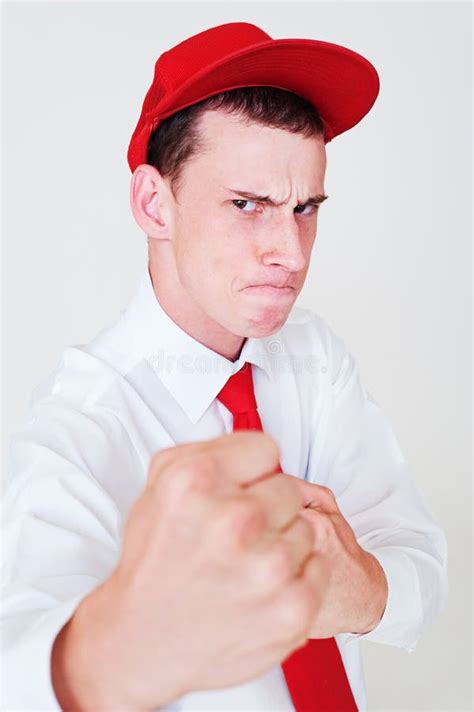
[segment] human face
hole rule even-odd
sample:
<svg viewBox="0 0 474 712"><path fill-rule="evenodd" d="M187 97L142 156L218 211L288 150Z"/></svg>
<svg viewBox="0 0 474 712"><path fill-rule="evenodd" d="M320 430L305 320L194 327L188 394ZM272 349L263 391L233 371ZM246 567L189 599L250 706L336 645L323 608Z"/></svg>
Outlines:
<svg viewBox="0 0 474 712"><path fill-rule="evenodd" d="M194 330L198 319L206 320L210 335L213 325L238 337L271 335L283 325L304 283L316 234L318 203L324 195L324 180L326 161L324 141L319 137L309 138L283 130L250 123L222 111L207 111L199 120L203 146L183 167L173 211L173 233L171 241L176 272L180 285L174 297L195 305Z"/></svg>

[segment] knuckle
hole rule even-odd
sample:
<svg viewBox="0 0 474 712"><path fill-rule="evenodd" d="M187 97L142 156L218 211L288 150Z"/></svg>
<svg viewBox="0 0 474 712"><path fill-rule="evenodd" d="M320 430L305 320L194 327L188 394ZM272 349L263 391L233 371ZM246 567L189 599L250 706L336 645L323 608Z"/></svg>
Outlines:
<svg viewBox="0 0 474 712"><path fill-rule="evenodd" d="M262 506L256 498L248 496L242 496L240 497L232 497L230 501L223 506L222 518L227 526L238 533L242 531L248 524L264 526L265 516Z"/></svg>
<svg viewBox="0 0 474 712"><path fill-rule="evenodd" d="M304 497L300 485L299 485L295 476L285 475L281 473L275 476L283 496L294 503L295 509L299 509L304 506Z"/></svg>
<svg viewBox="0 0 474 712"><path fill-rule="evenodd" d="M184 448L188 447L186 446L178 445L160 449L151 455L148 467L148 480L147 484L152 485L159 481L168 479L170 467L172 469L175 464L181 461L185 452Z"/></svg>
<svg viewBox="0 0 474 712"><path fill-rule="evenodd" d="M303 635L308 626L312 612L311 599L308 587L298 586L289 593L281 609L280 618L281 624L283 629L287 635Z"/></svg>
<svg viewBox="0 0 474 712"><path fill-rule="evenodd" d="M173 456L171 452L172 448L167 448L167 449L158 451L152 454L149 462L147 476L147 486L154 486L157 480L157 479L163 468L165 463L169 462Z"/></svg>
<svg viewBox="0 0 474 712"><path fill-rule="evenodd" d="M262 431L263 438L267 448L270 455L275 456L273 457L278 458L280 454L278 445L277 444L273 437L272 437L266 432Z"/></svg>
<svg viewBox="0 0 474 712"><path fill-rule="evenodd" d="M259 447L264 454L269 464L269 469L271 468L279 462L280 454L279 448L275 440L267 433L263 431L258 431L259 443Z"/></svg>
<svg viewBox="0 0 474 712"><path fill-rule="evenodd" d="M299 515L294 525L294 536L298 538L302 551L309 554L314 546L315 540L315 534L312 526L307 520L300 516Z"/></svg>
<svg viewBox="0 0 474 712"><path fill-rule="evenodd" d="M175 463L169 467L170 477L177 485L182 493L186 494L199 493L206 493L213 489L216 479L216 472L214 460L209 454L205 453L196 453L190 457Z"/></svg>
<svg viewBox="0 0 474 712"><path fill-rule="evenodd" d="M155 472L160 470L179 456L177 447L173 446L174 447L163 448L153 453L150 460L149 467L149 472Z"/></svg>
<svg viewBox="0 0 474 712"><path fill-rule="evenodd" d="M326 543L331 540L334 532L334 524L331 517L321 513L317 513L313 520L315 543L321 545Z"/></svg>
<svg viewBox="0 0 474 712"><path fill-rule="evenodd" d="M308 602L313 608L318 606L327 589L330 579L330 573L327 568L318 556L312 556L306 563L304 569L304 583L309 598Z"/></svg>
<svg viewBox="0 0 474 712"><path fill-rule="evenodd" d="M328 501L334 504L336 500L333 490L326 486L322 486L322 491L323 489L324 495Z"/></svg>
<svg viewBox="0 0 474 712"><path fill-rule="evenodd" d="M332 520L329 516L325 516L320 519L320 524L321 532L327 540L331 536L334 531L334 524Z"/></svg>
<svg viewBox="0 0 474 712"><path fill-rule="evenodd" d="M329 495L331 495L333 494L332 490L328 487L324 485L319 485L320 489L324 492Z"/></svg>
<svg viewBox="0 0 474 712"><path fill-rule="evenodd" d="M219 504L212 522L212 539L217 541L221 552L229 561L234 556L246 553L253 540L260 538L266 526L266 519L264 511L258 502L245 496L241 497L233 496L230 501Z"/></svg>
<svg viewBox="0 0 474 712"><path fill-rule="evenodd" d="M313 537L313 527L305 516L300 514L299 512L293 523L293 527L298 536L301 536L305 540L312 541Z"/></svg>
<svg viewBox="0 0 474 712"><path fill-rule="evenodd" d="M265 567L265 573L271 583L276 584L285 582L295 574L292 558L289 548L282 542L278 542L273 544L266 556Z"/></svg>
<svg viewBox="0 0 474 712"><path fill-rule="evenodd" d="M205 494L213 491L217 480L217 474L213 458L203 452L191 452L186 455L182 453L170 455L169 459L162 458L158 459L159 471L151 472L148 484L156 497L161 497L165 495L173 499L200 494Z"/></svg>
<svg viewBox="0 0 474 712"><path fill-rule="evenodd" d="M173 448L164 448L160 450L153 453L150 460L150 469L156 469L160 467L163 462L168 460L171 455Z"/></svg>

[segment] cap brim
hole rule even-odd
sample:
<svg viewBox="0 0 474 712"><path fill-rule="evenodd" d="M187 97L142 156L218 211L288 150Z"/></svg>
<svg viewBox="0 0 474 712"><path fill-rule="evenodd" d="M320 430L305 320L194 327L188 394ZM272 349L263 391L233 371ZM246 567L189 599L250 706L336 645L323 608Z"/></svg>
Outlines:
<svg viewBox="0 0 474 712"><path fill-rule="evenodd" d="M380 85L377 72L371 63L356 52L335 44L317 40L299 39L281 39L265 41L229 55L224 59L209 65L193 76L155 107L140 135L135 137L135 146L129 152L129 162L132 169L146 160L146 151L151 132L168 116L199 101L226 90L248 86L274 86L291 91L305 98L316 107L324 122L326 142L356 125L369 112L377 97Z"/></svg>

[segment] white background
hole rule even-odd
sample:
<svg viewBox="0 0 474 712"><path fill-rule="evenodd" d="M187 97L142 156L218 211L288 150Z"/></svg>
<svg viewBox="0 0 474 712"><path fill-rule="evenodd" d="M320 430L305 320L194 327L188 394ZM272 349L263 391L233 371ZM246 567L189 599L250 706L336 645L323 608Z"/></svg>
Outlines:
<svg viewBox="0 0 474 712"><path fill-rule="evenodd" d="M126 152L158 54L179 41L207 27L229 21L253 21L275 37L310 37L349 46L372 61L380 74L381 91L373 110L357 127L328 144L327 202L322 209L311 270L298 303L320 313L352 349L367 387L387 413L431 507L448 535L450 551L450 600L448 610L424 636L413 654L368 642L364 648L370 710L470 710L471 615L470 341L471 41L471 7L468 3L360 2L252 3L15 2L3 4L4 60L3 105L4 297L4 429L7 437L26 412L32 389L51 372L66 345L87 342L125 307L146 257L146 238L133 221L128 202L129 178Z"/></svg>

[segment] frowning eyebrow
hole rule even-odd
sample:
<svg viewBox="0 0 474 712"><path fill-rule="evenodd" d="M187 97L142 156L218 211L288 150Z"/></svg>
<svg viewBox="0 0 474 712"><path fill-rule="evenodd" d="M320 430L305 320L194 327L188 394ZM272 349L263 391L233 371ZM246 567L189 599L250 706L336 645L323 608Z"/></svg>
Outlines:
<svg viewBox="0 0 474 712"><path fill-rule="evenodd" d="M259 202L266 203L273 206L279 206L285 204L285 201L281 202L277 202L275 201L267 195L259 195L251 192L229 188L226 189L232 193L244 199ZM303 202L298 203L304 205L311 205L315 206L319 205L326 200L330 196L323 194L316 194L315 196L311 196Z"/></svg>

